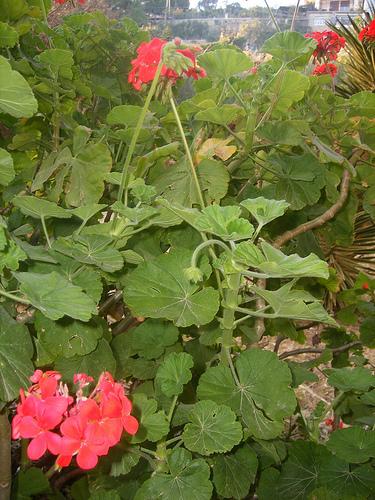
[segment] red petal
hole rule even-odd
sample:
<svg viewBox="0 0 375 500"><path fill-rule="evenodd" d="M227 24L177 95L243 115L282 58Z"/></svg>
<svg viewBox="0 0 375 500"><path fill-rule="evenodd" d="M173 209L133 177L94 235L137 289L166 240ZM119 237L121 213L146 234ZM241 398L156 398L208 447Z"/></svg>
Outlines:
<svg viewBox="0 0 375 500"><path fill-rule="evenodd" d="M101 418L101 414L100 409L98 405L94 400L90 399L87 400L82 402L79 406L79 413L84 419L89 420L98 420Z"/></svg>
<svg viewBox="0 0 375 500"><path fill-rule="evenodd" d="M77 456L77 463L80 468L86 470L92 469L93 468L97 465L98 461L98 456L91 450L86 446L82 447Z"/></svg>
<svg viewBox="0 0 375 500"><path fill-rule="evenodd" d="M62 434L69 437L80 441L82 439L84 431L83 423L82 419L78 416L74 416L72 417L68 417L61 425L60 429Z"/></svg>
<svg viewBox="0 0 375 500"><path fill-rule="evenodd" d="M27 449L27 454L29 459L32 460L37 460L43 456L47 449L47 440L45 434L46 433L40 433L38 436L31 440L31 441Z"/></svg>
<svg viewBox="0 0 375 500"><path fill-rule="evenodd" d="M139 425L137 419L133 416L130 415L122 418L122 420L125 431L129 433L130 435L134 435L138 431Z"/></svg>
<svg viewBox="0 0 375 500"><path fill-rule="evenodd" d="M72 455L74 454L80 449L81 445L81 441L67 437L63 437L61 438L60 447L60 452L64 455Z"/></svg>
<svg viewBox="0 0 375 500"><path fill-rule="evenodd" d="M57 457L56 464L60 467L65 467L69 466L72 459L72 455L60 455Z"/></svg>
<svg viewBox="0 0 375 500"><path fill-rule="evenodd" d="M59 455L61 452L61 443L62 439L61 436L55 433L48 431L45 433L47 442L47 447L50 452L55 455Z"/></svg>
<svg viewBox="0 0 375 500"><path fill-rule="evenodd" d="M21 437L26 438L33 438L37 436L42 430L35 419L33 417L25 416L27 417L22 417L19 423L19 430Z"/></svg>

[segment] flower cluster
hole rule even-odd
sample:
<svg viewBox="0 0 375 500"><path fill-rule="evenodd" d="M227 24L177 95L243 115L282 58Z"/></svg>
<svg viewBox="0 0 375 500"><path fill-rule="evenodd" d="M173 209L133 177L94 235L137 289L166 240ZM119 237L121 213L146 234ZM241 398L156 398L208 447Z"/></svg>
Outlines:
<svg viewBox="0 0 375 500"><path fill-rule="evenodd" d="M328 74L333 78L337 73L337 67L329 61L333 61L337 60L338 54L345 45L345 38L340 36L335 32L326 30L322 32L314 32L306 34L305 37L314 39L317 43L317 46L313 53L314 63L320 62L321 64L316 65L313 71L313 75L319 75Z"/></svg>
<svg viewBox="0 0 375 500"><path fill-rule="evenodd" d="M61 383L61 374L55 371L46 371L36 370L34 374L30 379L34 384L25 391L21 389L20 394L20 402L17 406L17 412L12 421L12 435L13 439L25 438L30 440L27 450L28 457L32 460L38 460L48 451L57 456L57 467L64 467L69 465L74 455L79 467L86 470L94 468L97 464L99 456L107 455L110 448L116 445L120 440L124 430L130 435L134 435L138 429L138 420L130 414L132 409L131 401L126 397L123 386L115 381L110 373L106 372L101 375L97 385L88 397L84 397L84 388L92 383L93 379L85 374L76 374L73 379L78 388L74 398L70 395L67 386Z"/></svg>
<svg viewBox="0 0 375 500"><path fill-rule="evenodd" d="M324 63L320 65L316 65L313 71L313 75L329 75L333 78L336 76L337 72L337 67L335 64L331 63Z"/></svg>
<svg viewBox="0 0 375 500"><path fill-rule="evenodd" d="M168 41L157 38L153 38L150 42L144 42L137 48L137 58L131 61L132 69L129 74L128 80L136 90L140 90L143 84L151 82L154 78L163 53L163 50ZM183 56L184 65L179 72L175 68L171 68L163 65L161 72L161 76L174 83L182 74L195 79L206 76L205 71L197 65L196 54L200 49L198 48L180 48L174 52ZM175 47L181 46L181 40L175 40Z"/></svg>
<svg viewBox="0 0 375 500"><path fill-rule="evenodd" d="M361 30L358 36L358 37L361 42L365 41L370 42L375 42L375 19L372 20L372 21Z"/></svg>
<svg viewBox="0 0 375 500"><path fill-rule="evenodd" d="M60 5L62 5L68 2L70 0L55 0L55 4L56 3ZM87 0L78 0L78 2L80 5L84 5L86 1Z"/></svg>

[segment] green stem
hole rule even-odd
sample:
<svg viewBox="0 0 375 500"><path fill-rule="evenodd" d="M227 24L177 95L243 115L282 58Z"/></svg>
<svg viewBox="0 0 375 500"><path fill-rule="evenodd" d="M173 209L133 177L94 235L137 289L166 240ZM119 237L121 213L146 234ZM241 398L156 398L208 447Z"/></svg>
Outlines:
<svg viewBox="0 0 375 500"><path fill-rule="evenodd" d="M171 421L175 408L175 407L177 403L178 397L176 394L173 399L171 405L170 410L169 410L167 418L168 422L172 422Z"/></svg>
<svg viewBox="0 0 375 500"><path fill-rule="evenodd" d="M258 311L254 311L249 309L240 307L236 307L235 310L235 311L247 314L248 315L254 317L266 318L273 319L278 317L278 315L276 313L264 314L261 312L263 310Z"/></svg>
<svg viewBox="0 0 375 500"><path fill-rule="evenodd" d="M228 275L228 287L224 293L224 305L222 323L223 332L222 339L221 361L226 365L230 364L228 357L228 351L230 356L230 351L233 341L233 332L235 328L235 311L238 304L238 296L241 278L241 273Z"/></svg>
<svg viewBox="0 0 375 500"><path fill-rule="evenodd" d="M48 21L47 14L44 2L44 0L40 0L40 3L43 16L45 24L48 26Z"/></svg>
<svg viewBox="0 0 375 500"><path fill-rule="evenodd" d="M12 300L16 302L21 303L28 305L32 304L31 303L29 300L20 298L15 295L12 294L7 292L4 290L0 289L0 295L1 295Z"/></svg>
<svg viewBox="0 0 375 500"><path fill-rule="evenodd" d="M182 436L180 435L178 436L177 436L166 441L166 445L169 446L169 445L179 441L182 440Z"/></svg>
<svg viewBox="0 0 375 500"><path fill-rule="evenodd" d="M229 366L234 380L237 386L240 387L241 385L235 369L231 355L230 349L228 348L226 348L226 352Z"/></svg>
<svg viewBox="0 0 375 500"><path fill-rule="evenodd" d="M148 448L140 447L140 450L145 453L151 455L152 457L156 457L157 455L155 451L147 449Z"/></svg>
<svg viewBox="0 0 375 500"><path fill-rule="evenodd" d="M247 107L245 103L240 95L230 82L228 79L226 80L225 80L228 86L236 98L244 109L246 111L247 111Z"/></svg>
<svg viewBox="0 0 375 500"><path fill-rule="evenodd" d="M145 103L139 116L137 124L133 135L129 147L123 167L118 195L117 199L121 201L124 195L124 203L127 207L127 203L129 180L129 169L130 165L135 149L149 106L153 97L155 93L163 65L162 58L158 66L153 80L148 93Z"/></svg>
<svg viewBox="0 0 375 500"><path fill-rule="evenodd" d="M0 413L0 500L9 500L11 491L11 429L9 421L7 412L5 411L2 413Z"/></svg>
<svg viewBox="0 0 375 500"><path fill-rule="evenodd" d="M193 180L195 184L196 190L202 210L205 206L205 204L201 188L194 164L188 144L186 138L178 112L176 106L173 95L171 89L170 94L170 102L176 121L180 134L185 150L188 161L190 167Z"/></svg>
<svg viewBox="0 0 375 500"><path fill-rule="evenodd" d="M51 241L50 241L46 225L45 220L46 219L42 216L41 215L41 220L43 231L45 235L47 242L49 248L51 248Z"/></svg>
<svg viewBox="0 0 375 500"><path fill-rule="evenodd" d="M268 275L261 273L254 272L250 271L244 271L240 273L243 274L245 276L253 278L265 279L269 277Z"/></svg>
<svg viewBox="0 0 375 500"><path fill-rule="evenodd" d="M221 242L220 240L212 239L207 239L196 247L192 255L191 262L191 266L193 267L197 267L198 254L205 248L212 245L217 245L223 248L226 252L230 252L230 250L225 243Z"/></svg>
<svg viewBox="0 0 375 500"><path fill-rule="evenodd" d="M277 31L280 32L281 32L281 30L272 11L272 10L269 5L267 1L268 0L264 0L267 8L270 14L272 20L274 24Z"/></svg>

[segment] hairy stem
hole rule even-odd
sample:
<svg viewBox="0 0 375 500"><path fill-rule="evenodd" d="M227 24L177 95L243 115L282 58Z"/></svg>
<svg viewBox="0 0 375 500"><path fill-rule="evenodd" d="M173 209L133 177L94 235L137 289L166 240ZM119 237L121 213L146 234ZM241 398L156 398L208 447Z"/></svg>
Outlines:
<svg viewBox="0 0 375 500"><path fill-rule="evenodd" d="M235 328L235 309L238 304L238 296L241 278L241 273L228 275L228 288L224 292L224 306L222 324L223 331L222 340L221 360L226 365L230 364L229 362L230 352L233 341L233 332Z"/></svg>
<svg viewBox="0 0 375 500"><path fill-rule="evenodd" d="M9 421L8 416L6 410L0 414L0 500L9 500L11 491L11 430Z"/></svg>
<svg viewBox="0 0 375 500"><path fill-rule="evenodd" d="M180 134L185 150L185 151L191 171L192 176L195 186L201 208L205 208L205 204L201 188L194 164L191 154L182 125L175 103L174 98L171 90L170 97L170 102L173 112Z"/></svg>
<svg viewBox="0 0 375 500"><path fill-rule="evenodd" d="M29 305L31 304L29 300L25 299L23 299L11 293L7 292L4 290L0 289L0 295L1 295L14 301L20 303L24 304Z"/></svg>
<svg viewBox="0 0 375 500"><path fill-rule="evenodd" d="M130 165L135 149L149 106L153 97L155 93L163 65L162 58L156 70L154 78L151 85L142 110L139 116L137 124L129 146L123 167L118 195L118 200L122 201L123 196L125 205L127 205L128 190L129 184L129 169Z"/></svg>

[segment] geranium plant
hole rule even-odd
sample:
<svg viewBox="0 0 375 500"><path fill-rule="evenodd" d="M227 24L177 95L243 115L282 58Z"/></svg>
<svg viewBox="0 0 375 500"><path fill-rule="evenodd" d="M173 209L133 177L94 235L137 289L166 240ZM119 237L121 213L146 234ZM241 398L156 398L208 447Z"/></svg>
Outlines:
<svg viewBox="0 0 375 500"><path fill-rule="evenodd" d="M341 312L327 312L323 300L342 286L341 275L331 267L328 249L351 243L358 204L374 218L372 195L375 187L373 116L375 95L364 91L345 100L335 94L331 74L312 75L310 62L316 64L318 41L293 32L279 32L266 42L262 50L271 57L256 70L248 55L232 46L194 47L179 41L152 40L129 19L111 21L100 13L73 14L52 30L42 20L50 2L19 0L23 8L15 11L7 1L0 13L0 178L2 202L0 225L0 407L0 494L8 498L11 490L11 420L16 454L12 488L15 496L134 499L286 498L371 498L374 491L374 375L365 350L374 346L372 259L362 263L368 273L359 276L352 291L340 294ZM333 390L331 401L320 397L307 415L297 388L316 380L316 367ZM331 36L322 63L331 64L343 42ZM307 344L304 329L315 326L321 347ZM287 338L302 344L298 349L283 348Z"/></svg>

